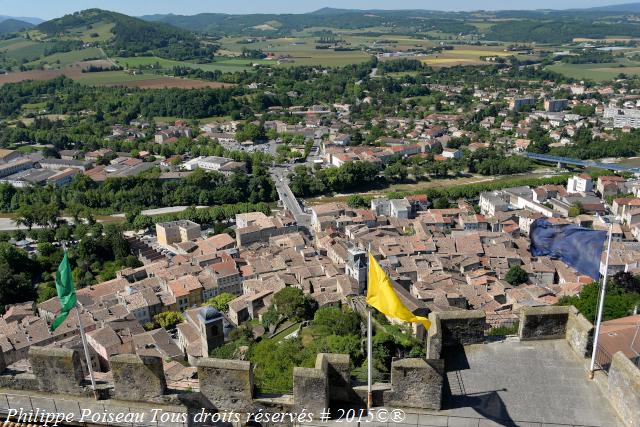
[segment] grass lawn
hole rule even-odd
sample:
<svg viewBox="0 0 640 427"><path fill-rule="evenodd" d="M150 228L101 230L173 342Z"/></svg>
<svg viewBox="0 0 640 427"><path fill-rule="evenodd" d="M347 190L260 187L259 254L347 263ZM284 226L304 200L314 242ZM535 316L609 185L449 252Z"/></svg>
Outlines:
<svg viewBox="0 0 640 427"><path fill-rule="evenodd" d="M216 116L212 117L208 117L199 119L196 120L202 125L214 122L222 122L226 121L231 120L231 116ZM179 117L165 117L157 116L153 118L155 122L173 123L177 120L183 119ZM192 121L191 119L187 119L188 123Z"/></svg>
<svg viewBox="0 0 640 427"><path fill-rule="evenodd" d="M297 330L300 326L300 322L294 324L279 332L271 338L268 338L274 342L278 342L282 340L287 336Z"/></svg>
<svg viewBox="0 0 640 427"><path fill-rule="evenodd" d="M334 202L346 202L349 197L354 194L359 194L365 196L385 196L389 193L410 193L417 192L422 190L444 188L470 184L506 181L516 178L528 179L529 178L541 178L549 175L549 170L515 175L499 176L486 176L476 175L468 177L461 177L446 179L433 179L430 181L425 181L393 184L383 189L376 189L364 192L357 192L345 194L339 194L328 196L320 196L309 198L305 200L308 204L313 205Z"/></svg>
<svg viewBox="0 0 640 427"><path fill-rule="evenodd" d="M395 72L385 73L385 76L389 77L400 78L408 76L417 76L421 73L418 71L405 71L401 72Z"/></svg>
<svg viewBox="0 0 640 427"><path fill-rule="evenodd" d="M46 108L47 104L47 102L38 102L40 103L22 104L21 108L24 110L37 110L41 109Z"/></svg>

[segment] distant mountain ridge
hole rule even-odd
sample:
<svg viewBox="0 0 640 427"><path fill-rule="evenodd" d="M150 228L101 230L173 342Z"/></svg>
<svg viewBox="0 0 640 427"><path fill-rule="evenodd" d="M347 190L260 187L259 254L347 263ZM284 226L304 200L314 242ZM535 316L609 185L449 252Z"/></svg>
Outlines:
<svg viewBox="0 0 640 427"><path fill-rule="evenodd" d="M0 22L2 22L8 20L13 20L20 21L28 23L32 25L37 25L45 21L45 20L35 17L17 17L4 15L0 15Z"/></svg>
<svg viewBox="0 0 640 427"><path fill-rule="evenodd" d="M596 11L615 12L623 12L640 13L640 2L635 3L617 4L589 8L583 9L577 9L580 10Z"/></svg>
<svg viewBox="0 0 640 427"><path fill-rule="evenodd" d="M15 19L8 19L0 21L0 34L6 34L18 32L27 29L34 27L34 25L28 22L23 21Z"/></svg>

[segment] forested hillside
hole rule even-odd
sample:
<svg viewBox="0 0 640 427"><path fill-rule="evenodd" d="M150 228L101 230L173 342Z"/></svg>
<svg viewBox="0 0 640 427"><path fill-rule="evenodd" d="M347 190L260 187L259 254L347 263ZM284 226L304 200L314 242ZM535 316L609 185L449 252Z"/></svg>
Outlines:
<svg viewBox="0 0 640 427"><path fill-rule="evenodd" d="M640 36L640 25L635 23L597 23L586 20L541 21L537 20L529 20L523 21L517 20L500 22L494 25L486 35L486 39L512 42L566 43L570 42L575 38L604 38L611 35L634 37Z"/></svg>
<svg viewBox="0 0 640 427"><path fill-rule="evenodd" d="M157 15L143 16L142 19L154 22L164 22L184 29L216 35L244 34L249 35L288 35L295 31L300 31L310 27L323 27L353 29L362 29L379 26L391 26L402 32L414 32L437 31L468 34L477 31L474 26L466 23L456 16L452 14L446 17L437 16L433 16L429 11L384 11L378 14L374 14L357 11L339 11L334 13L288 14L284 15L272 14L229 15L225 14L205 13L191 16L175 15Z"/></svg>
<svg viewBox="0 0 640 427"><path fill-rule="evenodd" d="M140 19L113 12L96 9L90 9L42 23L36 28L52 37L63 36L79 28L86 28L90 30L93 25L108 23L114 24L110 30L114 37L106 41L105 48L111 53L121 56L130 56L145 54L179 60L197 59L202 60L211 59L215 50L215 46L202 46L200 42L192 33L166 24L150 23Z"/></svg>
<svg viewBox="0 0 640 427"><path fill-rule="evenodd" d="M14 19L8 19L0 22L0 35L5 34L17 32L26 29L33 27L33 25L27 22L22 21Z"/></svg>

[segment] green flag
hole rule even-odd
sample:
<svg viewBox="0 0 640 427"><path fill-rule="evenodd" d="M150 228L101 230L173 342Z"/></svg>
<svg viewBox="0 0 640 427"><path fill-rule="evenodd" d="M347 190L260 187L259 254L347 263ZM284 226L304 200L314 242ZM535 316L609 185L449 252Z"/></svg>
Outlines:
<svg viewBox="0 0 640 427"><path fill-rule="evenodd" d="M75 307L77 299L75 289L73 282L71 267L69 263L66 251L65 251L63 259L60 264L56 273L56 278L55 280L57 293L61 307L61 311L56 318L50 327L50 331L54 331L57 327L65 321L71 309Z"/></svg>

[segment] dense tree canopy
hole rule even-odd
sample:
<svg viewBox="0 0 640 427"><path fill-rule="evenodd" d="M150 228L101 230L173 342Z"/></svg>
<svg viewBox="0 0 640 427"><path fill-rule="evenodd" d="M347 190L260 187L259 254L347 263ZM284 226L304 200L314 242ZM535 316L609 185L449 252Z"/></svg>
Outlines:
<svg viewBox="0 0 640 427"><path fill-rule="evenodd" d="M614 279L607 286L606 295L604 305L604 320L611 320L631 315L636 307L640 305L640 293L636 292L629 292L619 285ZM599 293L599 285L595 282L584 287L579 295L570 297L563 297L558 304L563 305L574 305L590 322L595 322L596 313L598 305Z"/></svg>

